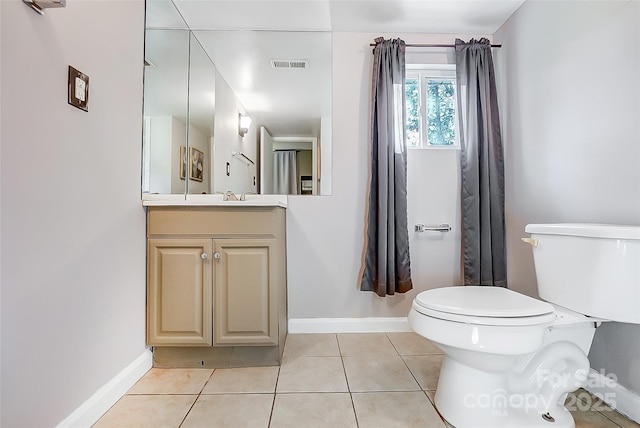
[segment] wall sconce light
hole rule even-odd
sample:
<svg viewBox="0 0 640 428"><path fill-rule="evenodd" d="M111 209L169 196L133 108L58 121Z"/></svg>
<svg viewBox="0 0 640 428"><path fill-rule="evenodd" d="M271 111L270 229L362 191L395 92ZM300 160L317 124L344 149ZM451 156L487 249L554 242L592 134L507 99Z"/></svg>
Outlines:
<svg viewBox="0 0 640 428"><path fill-rule="evenodd" d="M249 116L245 116L241 114L239 114L239 135L243 137L244 137L247 132L248 132L251 125L251 119Z"/></svg>

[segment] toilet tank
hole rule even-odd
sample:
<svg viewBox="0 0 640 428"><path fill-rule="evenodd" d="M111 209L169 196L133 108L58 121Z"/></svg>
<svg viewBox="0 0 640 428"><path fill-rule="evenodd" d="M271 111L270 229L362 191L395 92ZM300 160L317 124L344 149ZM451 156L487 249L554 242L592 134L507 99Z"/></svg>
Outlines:
<svg viewBox="0 0 640 428"><path fill-rule="evenodd" d="M532 235L529 241L533 246L534 265L537 278L538 292L541 298L585 315L621 322L640 324L640 226L628 226L597 224L528 224L524 230Z"/></svg>

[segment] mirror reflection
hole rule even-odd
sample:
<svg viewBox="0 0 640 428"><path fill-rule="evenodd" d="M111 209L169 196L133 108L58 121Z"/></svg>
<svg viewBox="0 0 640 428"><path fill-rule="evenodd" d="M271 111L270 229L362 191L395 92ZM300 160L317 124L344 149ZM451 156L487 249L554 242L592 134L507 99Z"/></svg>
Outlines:
<svg viewBox="0 0 640 428"><path fill-rule="evenodd" d="M180 146L186 146L187 137L186 126L188 119L189 43L190 33L185 30L162 30L148 29L145 33L144 113L143 146L143 193L160 194L183 194L186 189L186 180L180 178L181 173L180 158Z"/></svg>
<svg viewBox="0 0 640 428"><path fill-rule="evenodd" d="M195 36L191 34L190 46L189 91L188 101L189 109L188 147L189 152L185 159L188 163L188 170L185 178L188 193L197 194L209 194L213 188L212 159L211 155L213 146L216 94L216 69L199 42Z"/></svg>
<svg viewBox="0 0 640 428"><path fill-rule="evenodd" d="M145 53L145 69L143 161L143 192L153 194L201 194L232 191L236 193L252 192L267 194L331 194L331 35L327 32L243 31L188 30L171 1L148 1Z"/></svg>

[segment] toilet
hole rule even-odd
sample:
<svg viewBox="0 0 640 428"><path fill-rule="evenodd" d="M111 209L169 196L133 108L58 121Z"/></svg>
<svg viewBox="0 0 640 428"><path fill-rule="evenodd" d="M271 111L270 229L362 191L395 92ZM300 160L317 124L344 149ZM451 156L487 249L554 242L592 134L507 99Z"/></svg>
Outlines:
<svg viewBox="0 0 640 428"><path fill-rule="evenodd" d="M606 321L640 324L640 226L626 226L595 224L529 224L525 229L531 236L522 240L531 244L540 300L500 287L453 286L423 291L415 297L408 318L410 327L418 334L430 340L443 351L444 356L435 397L436 407L443 417L457 428L502 427L506 428L527 427L566 428L575 426L574 420L564 405L567 394L579 388L586 382L590 367L587 357L597 326Z"/></svg>

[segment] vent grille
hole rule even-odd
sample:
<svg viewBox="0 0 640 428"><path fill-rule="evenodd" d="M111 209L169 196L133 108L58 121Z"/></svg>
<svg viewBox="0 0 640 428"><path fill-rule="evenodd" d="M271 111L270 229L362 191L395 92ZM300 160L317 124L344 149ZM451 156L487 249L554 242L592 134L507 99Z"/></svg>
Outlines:
<svg viewBox="0 0 640 428"><path fill-rule="evenodd" d="M300 69L304 69L308 67L308 60L291 60L275 59L270 61L272 68L277 68L275 69L281 68Z"/></svg>

